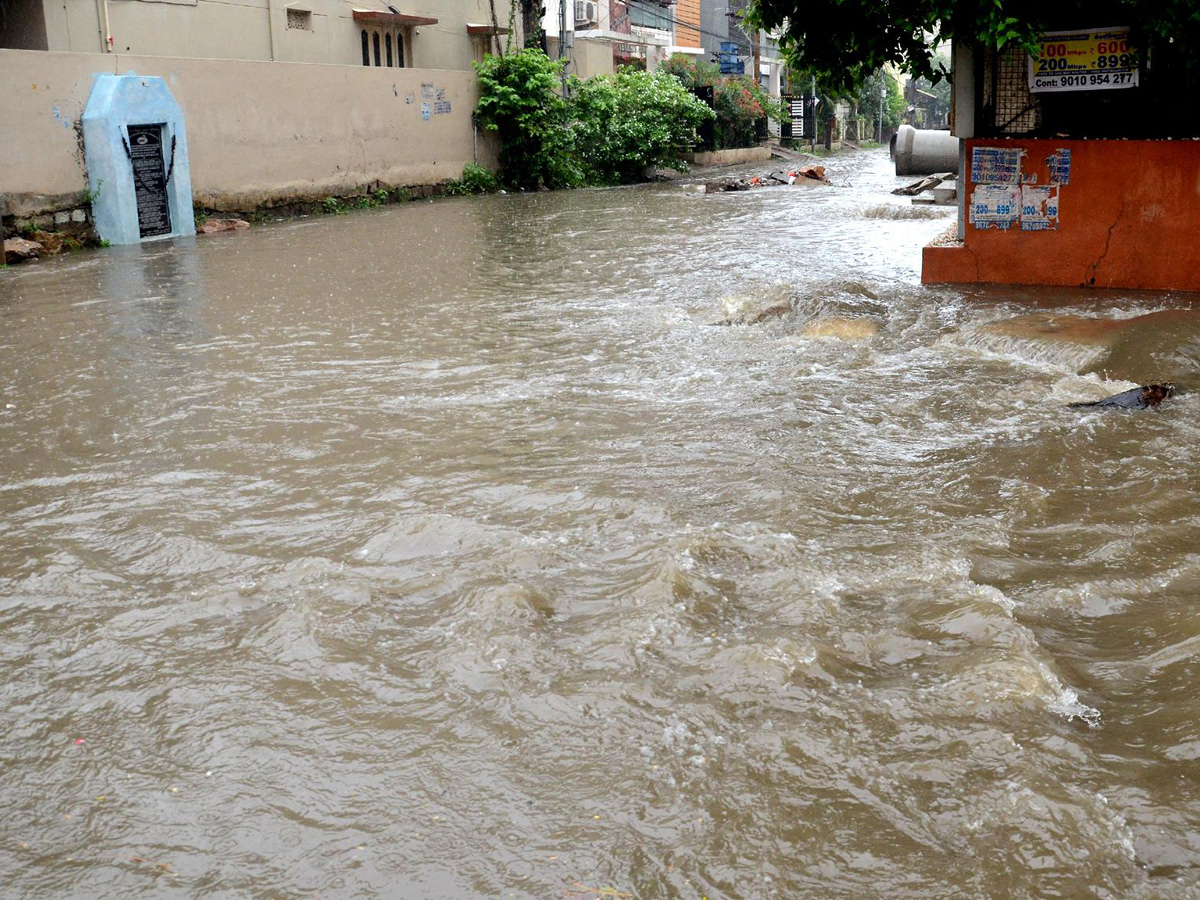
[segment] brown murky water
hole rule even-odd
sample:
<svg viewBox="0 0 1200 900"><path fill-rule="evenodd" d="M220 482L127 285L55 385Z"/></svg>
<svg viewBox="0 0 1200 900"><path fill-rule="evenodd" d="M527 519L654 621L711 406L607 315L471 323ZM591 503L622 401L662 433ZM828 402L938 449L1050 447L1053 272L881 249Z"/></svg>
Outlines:
<svg viewBox="0 0 1200 900"><path fill-rule="evenodd" d="M892 196L886 158L863 154L830 161L836 188L701 196L688 185L455 200L274 225L243 234L79 255L0 272L0 878L6 896L26 898L691 898L1200 897L1200 473L1200 398L1186 392L1157 411L1122 415L1064 408L1130 386L1101 376L1197 382L1200 330L1185 319L1100 346L989 332L984 323L1037 311L1126 318L1186 305L1184 297L918 286L919 248L950 221ZM784 302L796 309L753 326L709 327Z"/></svg>

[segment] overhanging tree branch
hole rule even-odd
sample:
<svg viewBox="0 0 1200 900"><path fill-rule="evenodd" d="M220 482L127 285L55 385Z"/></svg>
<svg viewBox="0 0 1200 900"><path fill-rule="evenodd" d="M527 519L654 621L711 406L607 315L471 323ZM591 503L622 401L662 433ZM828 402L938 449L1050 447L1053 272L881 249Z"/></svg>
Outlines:
<svg viewBox="0 0 1200 900"><path fill-rule="evenodd" d="M1032 47L1042 33L1055 29L1128 25L1135 45L1171 44L1185 56L1189 67L1195 67L1200 59L1200 4L1193 0L1060 0L1056 4L1038 0L752 0L749 22L770 31L780 31L780 48L792 69L811 72L831 85L847 90L887 62L935 82L946 75L933 64L937 45L949 39L1000 49L1012 43Z"/></svg>

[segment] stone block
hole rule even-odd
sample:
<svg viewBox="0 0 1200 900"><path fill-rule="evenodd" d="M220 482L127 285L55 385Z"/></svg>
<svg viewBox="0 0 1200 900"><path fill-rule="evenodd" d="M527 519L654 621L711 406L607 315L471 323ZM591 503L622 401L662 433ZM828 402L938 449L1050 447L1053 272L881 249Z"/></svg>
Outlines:
<svg viewBox="0 0 1200 900"><path fill-rule="evenodd" d="M70 214L70 221L76 223L85 223L87 220L87 212L83 209L75 209Z"/></svg>
<svg viewBox="0 0 1200 900"><path fill-rule="evenodd" d="M230 219L210 219L196 228L197 234L209 234L228 231L244 230L250 228L249 223L244 220L234 218Z"/></svg>
<svg viewBox="0 0 1200 900"><path fill-rule="evenodd" d="M5 262L11 264L37 258L43 250L41 243L18 237L4 240L4 256Z"/></svg>

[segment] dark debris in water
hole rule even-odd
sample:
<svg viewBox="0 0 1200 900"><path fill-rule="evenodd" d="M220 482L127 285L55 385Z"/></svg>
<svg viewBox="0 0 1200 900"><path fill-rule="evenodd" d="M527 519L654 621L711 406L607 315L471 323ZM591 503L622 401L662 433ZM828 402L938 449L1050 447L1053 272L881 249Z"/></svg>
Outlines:
<svg viewBox="0 0 1200 900"><path fill-rule="evenodd" d="M1125 410L1155 408L1166 399L1175 395L1176 389L1174 383L1166 382L1137 387L1097 401L1070 403L1070 408L1127 409Z"/></svg>

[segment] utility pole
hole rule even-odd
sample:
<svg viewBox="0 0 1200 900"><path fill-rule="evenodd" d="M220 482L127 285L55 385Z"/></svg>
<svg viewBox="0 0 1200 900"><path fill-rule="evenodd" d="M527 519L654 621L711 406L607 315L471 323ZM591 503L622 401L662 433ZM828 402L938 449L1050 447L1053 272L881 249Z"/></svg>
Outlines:
<svg viewBox="0 0 1200 900"><path fill-rule="evenodd" d="M760 31L756 28L752 34L746 31L745 26L748 13L748 7L744 9L732 6L727 8L726 17L738 24L738 28L746 35L751 45L753 76L753 82L757 87L760 83L760 61L761 57L760 44Z"/></svg>
<svg viewBox="0 0 1200 900"><path fill-rule="evenodd" d="M760 46L760 33L759 29L755 28L752 38L752 51L753 81L756 86L760 86L760 61L761 57Z"/></svg>
<svg viewBox="0 0 1200 900"><path fill-rule="evenodd" d="M886 80L881 84L880 91L880 101L878 121L878 135L877 142L882 143L883 114L885 101L887 95ZM883 75L884 79L888 76Z"/></svg>
<svg viewBox="0 0 1200 900"><path fill-rule="evenodd" d="M558 13L558 30L559 30L556 59L562 59L565 52L566 30L566 6L567 0L559 0Z"/></svg>
<svg viewBox="0 0 1200 900"><path fill-rule="evenodd" d="M811 86L812 90L811 103L812 129L812 137L810 150L815 151L817 136L817 109L818 105L817 96L817 86L815 74L812 78Z"/></svg>
<svg viewBox="0 0 1200 900"><path fill-rule="evenodd" d="M566 51L567 32L566 28L567 22L567 4L568 0L559 0L558 16L559 28L559 32L557 50L557 59L562 60ZM567 93L567 80L566 69L564 65L561 74L561 88L564 98Z"/></svg>

